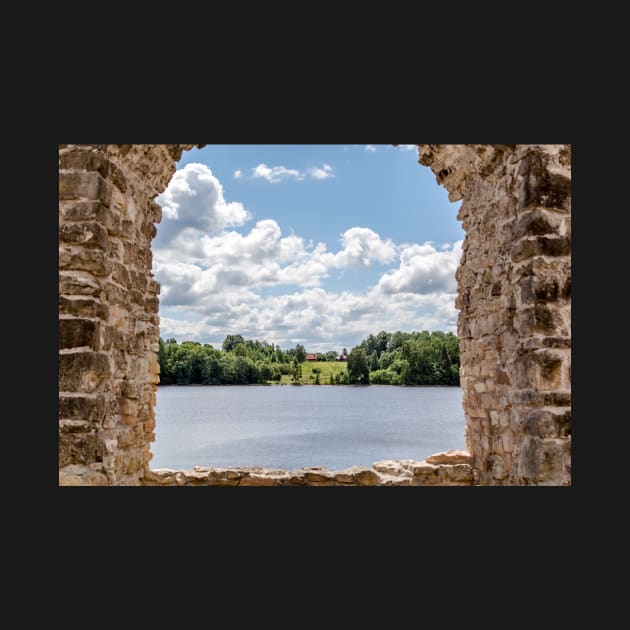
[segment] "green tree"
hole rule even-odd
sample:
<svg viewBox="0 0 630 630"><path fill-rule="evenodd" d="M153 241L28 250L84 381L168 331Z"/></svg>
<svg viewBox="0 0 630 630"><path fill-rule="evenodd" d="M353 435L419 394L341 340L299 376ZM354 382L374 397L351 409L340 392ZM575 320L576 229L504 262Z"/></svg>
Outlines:
<svg viewBox="0 0 630 630"><path fill-rule="evenodd" d="M364 349L360 347L355 347L348 356L347 361L348 379L350 384L369 384L369 369L366 355Z"/></svg>
<svg viewBox="0 0 630 630"><path fill-rule="evenodd" d="M262 382L266 382L270 380L273 380L274 372L271 364L266 363L259 361L256 365L259 377Z"/></svg>
<svg viewBox="0 0 630 630"><path fill-rule="evenodd" d="M231 334L226 336L225 340L223 342L222 347L225 352L229 352L236 346L245 342L244 338L239 334L235 335L231 335Z"/></svg>
<svg viewBox="0 0 630 630"><path fill-rule="evenodd" d="M370 384L383 384L387 385L391 384L391 373L386 370L379 370L381 369L370 372Z"/></svg>
<svg viewBox="0 0 630 630"><path fill-rule="evenodd" d="M301 364L305 359L305 348L301 345L284 351L274 344L256 340L246 340L240 335L227 335L220 350L199 342L185 341L178 343L176 339L159 339L158 354L160 373L160 384L209 384L257 383L281 380L281 375L289 375L295 383L301 383L303 379ZM398 385L402 384L425 385L459 385L460 357L459 340L453 333L437 331L426 331L406 333L399 331L392 334L382 331L375 336L370 335L353 349L352 358L348 357L351 371L330 372L329 384L366 383ZM336 351L319 354L319 359L336 360ZM359 350L363 351L367 361L368 376L366 376ZM319 368L313 368L311 382L320 374ZM348 354L345 347L342 352Z"/></svg>
<svg viewBox="0 0 630 630"><path fill-rule="evenodd" d="M306 352L304 346L300 344L297 344L295 350L295 356L297 360L299 363L303 363L306 359Z"/></svg>
<svg viewBox="0 0 630 630"><path fill-rule="evenodd" d="M292 384L296 385L300 385L302 380L302 367L300 362L295 358L294 358L291 365L291 370Z"/></svg>

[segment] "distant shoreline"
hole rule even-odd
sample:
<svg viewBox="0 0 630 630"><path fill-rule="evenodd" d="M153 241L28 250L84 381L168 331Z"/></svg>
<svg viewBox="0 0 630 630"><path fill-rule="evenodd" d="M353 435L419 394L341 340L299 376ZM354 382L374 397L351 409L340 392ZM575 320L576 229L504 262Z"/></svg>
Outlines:
<svg viewBox="0 0 630 630"><path fill-rule="evenodd" d="M461 388L461 385L438 384L402 384L398 385L388 384L340 384L330 385L329 383L316 385L311 383L298 384L288 383L260 383L230 384L226 383L222 384L210 384L191 383L187 384L158 384L158 387L242 387L267 386L294 387L298 388L303 387L311 387L315 388L326 387L351 387L355 388L374 387L391 387L412 388L435 387L440 387L451 388L449 387Z"/></svg>

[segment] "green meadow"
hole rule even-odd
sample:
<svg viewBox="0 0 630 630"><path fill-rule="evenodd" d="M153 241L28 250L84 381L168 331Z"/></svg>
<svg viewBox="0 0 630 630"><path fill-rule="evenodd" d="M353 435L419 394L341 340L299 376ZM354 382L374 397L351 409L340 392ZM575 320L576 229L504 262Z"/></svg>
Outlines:
<svg viewBox="0 0 630 630"><path fill-rule="evenodd" d="M337 375L346 371L347 363L331 361L332 362L314 361L315 362L306 361L301 364L302 370L302 375L301 384L315 384L317 373L313 370L320 370L319 377L319 383L323 385L330 385L330 378L331 374ZM281 385L293 383L291 375L282 375L280 382Z"/></svg>

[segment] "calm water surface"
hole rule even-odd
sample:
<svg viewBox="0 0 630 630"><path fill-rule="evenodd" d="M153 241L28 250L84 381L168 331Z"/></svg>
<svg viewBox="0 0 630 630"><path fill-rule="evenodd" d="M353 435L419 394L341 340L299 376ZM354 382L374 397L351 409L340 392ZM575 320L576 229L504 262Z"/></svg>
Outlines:
<svg viewBox="0 0 630 630"><path fill-rule="evenodd" d="M189 469L196 465L224 467L241 466L259 466L287 469L320 465L333 470L342 469L355 464L368 466L381 459L422 459L433 453L451 448L464 448L464 419L460 387L330 386L159 386L157 397L155 441L152 445L152 468L163 467Z"/></svg>

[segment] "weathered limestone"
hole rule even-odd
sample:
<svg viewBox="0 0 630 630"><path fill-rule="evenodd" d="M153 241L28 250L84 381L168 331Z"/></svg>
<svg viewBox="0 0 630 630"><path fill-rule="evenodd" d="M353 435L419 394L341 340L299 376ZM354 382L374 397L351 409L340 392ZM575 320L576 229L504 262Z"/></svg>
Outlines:
<svg viewBox="0 0 630 630"><path fill-rule="evenodd" d="M461 263L457 272L461 374L467 429L467 444L482 484L513 484L570 485L570 409L571 319L570 304L571 184L570 145L420 145L420 162L429 166L449 191L450 200L464 199L458 216L466 232ZM547 428L554 420L539 421L542 410L550 415L544 418L560 417L562 428Z"/></svg>
<svg viewBox="0 0 630 630"><path fill-rule="evenodd" d="M444 452L432 455L426 458L426 462L433 465L450 464L472 464L472 458L468 452L459 450L450 449Z"/></svg>
<svg viewBox="0 0 630 630"><path fill-rule="evenodd" d="M291 472L256 469L198 469L194 471L149 471L150 443L154 439L156 386L158 382L159 286L151 274L151 245L162 211L154 198L167 187L181 153L195 145L59 145L59 485L515 485L569 485L571 481L571 145L419 145L419 162L430 167L453 201L464 199L458 216L466 232L461 263L457 273L461 370L468 455L443 454L423 462L379 462L371 469L354 467L344 472L309 468Z"/></svg>
<svg viewBox="0 0 630 630"><path fill-rule="evenodd" d="M393 461L387 460L373 464L371 468L356 466L340 471L330 471L322 467L309 467L291 471L274 470L257 467L220 468L196 467L191 471L180 471L169 469L154 469L147 472L141 483L146 486L366 486L473 485L473 470L469 463L456 463L452 462L436 465L410 460ZM430 456L434 458L450 460L467 457L465 453L457 451ZM451 453L459 454L454 457Z"/></svg>
<svg viewBox="0 0 630 630"><path fill-rule="evenodd" d="M154 439L154 394L157 381L155 354L159 333L157 285L151 278L151 241L155 234L155 223L161 219L161 210L153 200L170 180L181 151L193 145L61 145L59 153L59 449L60 485L94 484L95 480L109 485L138 484L148 467L150 442Z"/></svg>

